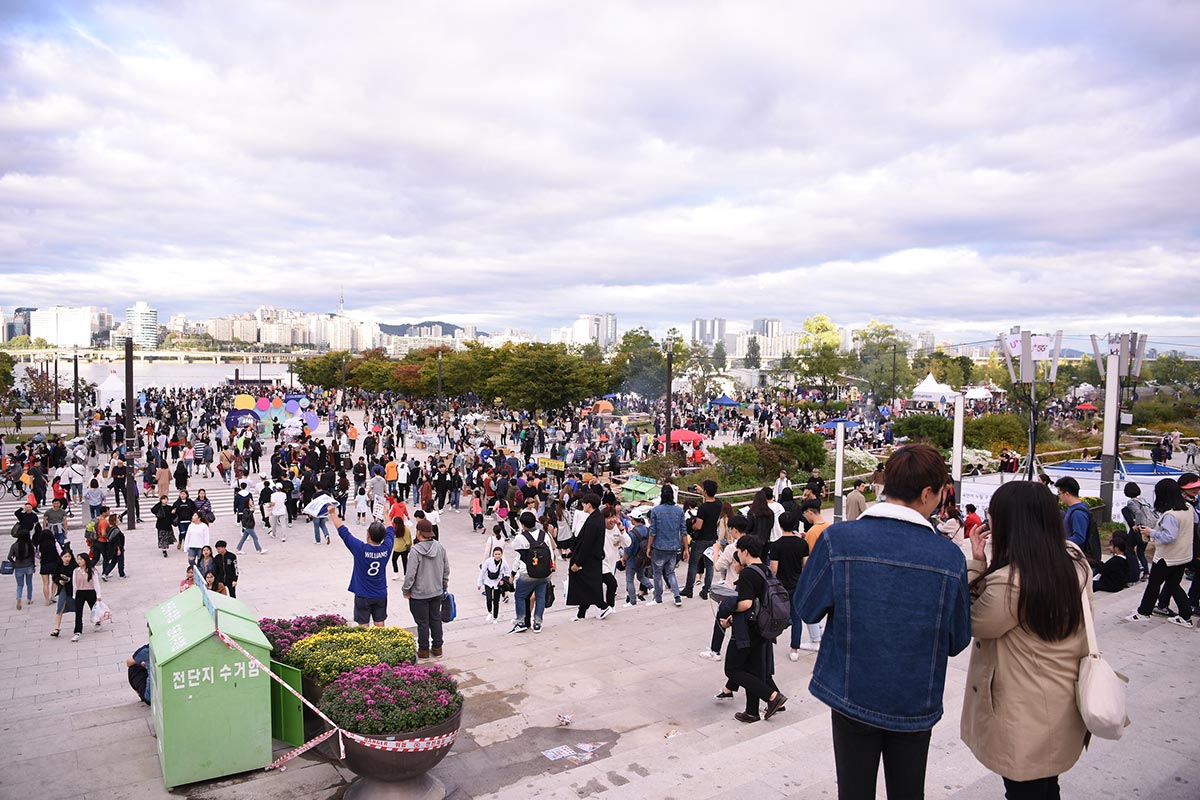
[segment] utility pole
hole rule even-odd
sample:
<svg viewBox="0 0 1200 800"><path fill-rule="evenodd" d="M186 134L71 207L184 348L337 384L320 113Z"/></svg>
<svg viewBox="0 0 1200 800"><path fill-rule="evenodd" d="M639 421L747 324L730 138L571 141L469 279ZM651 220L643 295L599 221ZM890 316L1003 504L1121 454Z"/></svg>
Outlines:
<svg viewBox="0 0 1200 800"><path fill-rule="evenodd" d="M673 347L671 341L668 339L667 362L666 410L665 419L664 454L670 454L671 438L673 424L672 415L673 411L672 402L673 364Z"/></svg>
<svg viewBox="0 0 1200 800"><path fill-rule="evenodd" d="M126 529L132 531L136 526L137 508L135 504L136 482L135 454L137 441L133 377L133 338L128 336L125 341L125 391L126 401L125 424L126 450L125 454L126 470L126 505L127 519Z"/></svg>
<svg viewBox="0 0 1200 800"><path fill-rule="evenodd" d="M54 407L54 417L56 422L60 420L59 397L58 354L56 348L54 352L54 395L53 399Z"/></svg>
<svg viewBox="0 0 1200 800"><path fill-rule="evenodd" d="M1101 458L1101 479L1100 486L1101 498L1111 519L1116 475L1119 461L1119 437L1122 423L1132 422L1132 407L1136 399L1136 389L1139 378L1148 336L1133 332L1109 338L1107 354L1102 353L1096 336L1091 337L1098 368L1106 386L1104 422ZM1126 389L1129 393L1129 412L1123 412Z"/></svg>
<svg viewBox="0 0 1200 800"><path fill-rule="evenodd" d="M444 410L443 379L443 352L440 348L437 353L438 387L438 405L439 419Z"/></svg>
<svg viewBox="0 0 1200 800"><path fill-rule="evenodd" d="M894 411L896 394L898 342L893 342L893 364L890 396L888 402Z"/></svg>
<svg viewBox="0 0 1200 800"><path fill-rule="evenodd" d="M74 411L74 436L78 437L80 433L79 407L80 395L77 346L73 359L73 389Z"/></svg>

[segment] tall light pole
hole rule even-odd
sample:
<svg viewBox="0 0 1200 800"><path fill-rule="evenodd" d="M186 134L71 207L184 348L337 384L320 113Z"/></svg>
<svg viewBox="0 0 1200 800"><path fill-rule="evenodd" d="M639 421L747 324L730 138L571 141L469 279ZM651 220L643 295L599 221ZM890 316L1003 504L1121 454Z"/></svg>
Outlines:
<svg viewBox="0 0 1200 800"><path fill-rule="evenodd" d="M78 354L76 346L73 358L73 390L74 412L74 435L77 439L80 433L79 407L80 394L78 364Z"/></svg>
<svg viewBox="0 0 1200 800"><path fill-rule="evenodd" d="M134 530L136 526L137 507L135 507L136 479L134 464L137 436L135 428L135 412L133 384L133 340L131 336L125 339L125 390L126 402L125 425L126 449L125 455L126 469L126 492L127 530Z"/></svg>
<svg viewBox="0 0 1200 800"><path fill-rule="evenodd" d="M1101 378L1106 382L1104 425L1101 456L1101 498L1111 518L1115 476L1119 454L1119 436L1121 427L1126 417L1132 422L1132 407L1136 399L1136 391L1148 338L1146 334L1132 332L1109 338L1107 353L1102 352L1096 336L1091 337L1094 352ZM1129 413L1123 412L1126 391L1127 389Z"/></svg>
<svg viewBox="0 0 1200 800"><path fill-rule="evenodd" d="M438 387L438 407L439 419L444 410L443 381L443 352L440 348L437 353Z"/></svg>
<svg viewBox="0 0 1200 800"><path fill-rule="evenodd" d="M672 386L673 382L673 340L667 339L668 346L666 363L667 375L665 418L664 453L669 459L673 424Z"/></svg>

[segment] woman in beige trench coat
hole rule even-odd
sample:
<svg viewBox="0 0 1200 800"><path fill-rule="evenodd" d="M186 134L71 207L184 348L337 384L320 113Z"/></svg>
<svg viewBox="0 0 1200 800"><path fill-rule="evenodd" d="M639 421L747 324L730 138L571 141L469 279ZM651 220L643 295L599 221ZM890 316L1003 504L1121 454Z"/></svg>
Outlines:
<svg viewBox="0 0 1200 800"><path fill-rule="evenodd" d="M961 725L961 737L982 764L1003 777L1008 800L1059 798L1058 776L1072 767L1081 754L1088 733L1076 706L1075 687L1080 661L1087 653L1081 597L1091 603L1090 569L1081 551L1065 541L1063 522L1054 495L1039 483L1018 481L1003 485L993 496L989 509L990 526L978 526L971 536L972 558L967 564L972 587L972 646ZM985 541L991 537L993 561L986 563Z"/></svg>

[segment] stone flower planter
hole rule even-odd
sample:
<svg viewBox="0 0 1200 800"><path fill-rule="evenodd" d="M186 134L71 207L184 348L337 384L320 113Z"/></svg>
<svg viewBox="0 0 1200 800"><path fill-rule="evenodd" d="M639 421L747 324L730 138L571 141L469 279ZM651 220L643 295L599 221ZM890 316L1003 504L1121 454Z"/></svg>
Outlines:
<svg viewBox="0 0 1200 800"><path fill-rule="evenodd" d="M409 798L424 800L441 800L445 795L444 784L427 773L449 754L461 723L462 712L461 708L454 716L440 723L414 732L365 736L369 743L360 742L344 736L345 766L359 775L345 795L346 800L373 800ZM331 743L331 749L337 751L336 737L332 737L325 743ZM400 750L396 743L405 743Z"/></svg>

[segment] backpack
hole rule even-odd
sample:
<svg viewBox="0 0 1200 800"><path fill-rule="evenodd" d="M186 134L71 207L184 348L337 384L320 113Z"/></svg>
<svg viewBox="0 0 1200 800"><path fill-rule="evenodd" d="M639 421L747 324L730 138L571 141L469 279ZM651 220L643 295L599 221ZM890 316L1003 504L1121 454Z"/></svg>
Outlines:
<svg viewBox="0 0 1200 800"><path fill-rule="evenodd" d="M537 540L531 540L531 546L523 552L523 559L527 566L529 577L535 579L549 578L551 571L551 552L544 532L540 532Z"/></svg>
<svg viewBox="0 0 1200 800"><path fill-rule="evenodd" d="M764 577L765 587L763 597L755 600L751 612L759 632L764 639L773 641L791 626L791 602L789 594L778 578L758 563L752 566Z"/></svg>
<svg viewBox="0 0 1200 800"><path fill-rule="evenodd" d="M1086 512L1088 517L1088 524L1083 551L1089 564L1094 568L1098 567L1102 561L1102 555L1101 546L1098 528L1095 518L1090 512Z"/></svg>
<svg viewBox="0 0 1200 800"><path fill-rule="evenodd" d="M95 540L97 535L97 521L92 519L85 527L85 541L89 542L89 543Z"/></svg>

